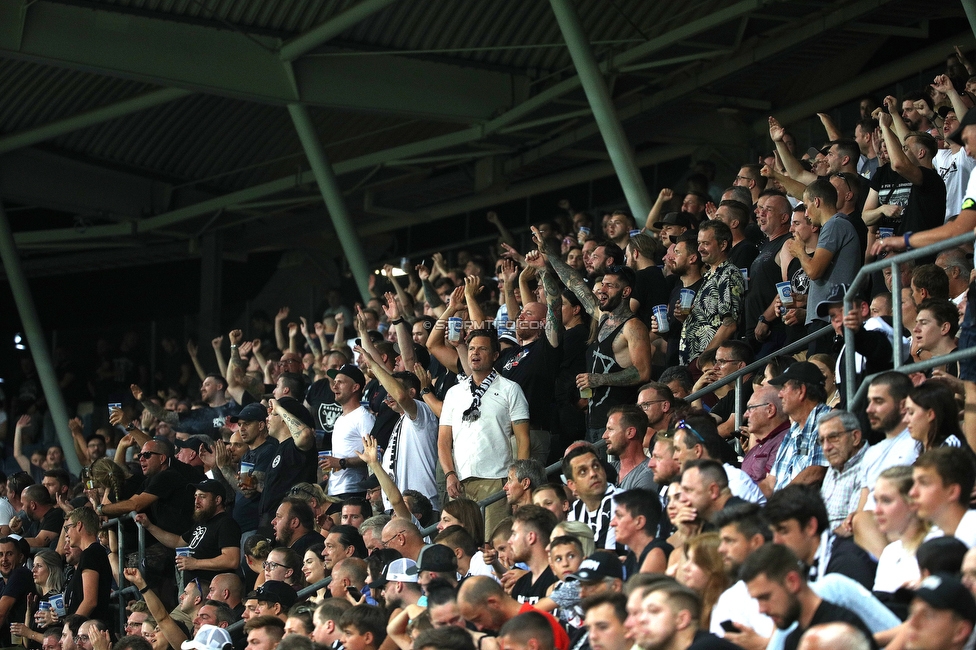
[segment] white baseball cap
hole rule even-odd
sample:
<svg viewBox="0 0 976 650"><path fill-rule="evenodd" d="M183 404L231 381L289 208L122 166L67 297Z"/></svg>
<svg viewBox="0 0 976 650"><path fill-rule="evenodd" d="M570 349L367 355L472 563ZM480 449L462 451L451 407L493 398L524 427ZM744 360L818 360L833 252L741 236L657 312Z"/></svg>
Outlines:
<svg viewBox="0 0 976 650"><path fill-rule="evenodd" d="M193 640L184 641L181 645L182 650L224 650L225 646L232 645L232 641L230 636L226 629L211 625L202 625Z"/></svg>
<svg viewBox="0 0 976 650"><path fill-rule="evenodd" d="M398 558L390 563L385 572L385 578L387 582L403 582L416 583L418 579L417 571L411 574L410 569L417 566L413 560L406 558Z"/></svg>

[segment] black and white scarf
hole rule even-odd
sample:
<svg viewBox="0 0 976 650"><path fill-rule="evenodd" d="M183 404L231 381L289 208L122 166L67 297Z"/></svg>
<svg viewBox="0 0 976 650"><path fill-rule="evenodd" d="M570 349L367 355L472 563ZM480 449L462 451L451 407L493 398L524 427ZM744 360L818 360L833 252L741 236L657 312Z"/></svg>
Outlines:
<svg viewBox="0 0 976 650"><path fill-rule="evenodd" d="M471 385L472 389L473 399L470 407L462 413L462 422L473 422L478 420L481 414L480 412L481 400L491 384L497 376L497 371L493 370L476 388L474 385L473 380Z"/></svg>

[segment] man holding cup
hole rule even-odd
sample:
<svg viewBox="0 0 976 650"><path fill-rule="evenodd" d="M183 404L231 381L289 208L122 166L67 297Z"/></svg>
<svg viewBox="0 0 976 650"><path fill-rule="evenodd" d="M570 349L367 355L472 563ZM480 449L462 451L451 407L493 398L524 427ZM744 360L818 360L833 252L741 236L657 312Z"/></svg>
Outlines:
<svg viewBox="0 0 976 650"><path fill-rule="evenodd" d="M252 403L244 407L238 415L230 418L230 422L239 424L238 434L248 449L242 457L238 485L238 495L234 503L233 517L245 535L256 530L264 477L277 452L278 440L268 436L267 409L259 403Z"/></svg>

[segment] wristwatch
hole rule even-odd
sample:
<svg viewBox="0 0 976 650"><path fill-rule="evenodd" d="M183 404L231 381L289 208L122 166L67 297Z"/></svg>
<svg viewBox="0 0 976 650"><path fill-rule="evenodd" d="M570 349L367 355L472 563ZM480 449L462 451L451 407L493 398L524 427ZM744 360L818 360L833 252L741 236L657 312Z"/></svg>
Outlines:
<svg viewBox="0 0 976 650"><path fill-rule="evenodd" d="M347 465L347 462L345 458L341 458L340 457L339 462L340 469L346 469Z"/></svg>
<svg viewBox="0 0 976 650"><path fill-rule="evenodd" d="M767 324L770 322L765 318L764 314L760 314L760 315L757 322Z"/></svg>
<svg viewBox="0 0 976 650"><path fill-rule="evenodd" d="M96 508L96 513L100 516L102 516L103 504L98 504Z"/></svg>
<svg viewBox="0 0 976 650"><path fill-rule="evenodd" d="M419 394L422 397L432 393L432 389L429 387L424 387L426 388L422 388Z"/></svg>

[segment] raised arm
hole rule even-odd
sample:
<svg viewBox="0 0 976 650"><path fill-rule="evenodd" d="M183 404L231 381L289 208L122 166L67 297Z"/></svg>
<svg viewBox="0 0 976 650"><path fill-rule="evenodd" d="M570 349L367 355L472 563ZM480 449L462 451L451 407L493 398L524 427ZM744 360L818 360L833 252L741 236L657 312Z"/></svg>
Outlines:
<svg viewBox="0 0 976 650"><path fill-rule="evenodd" d="M902 146L905 142L909 132L908 126L901 117L897 100L893 96L889 95L884 98L884 104L888 112L876 108L871 116L881 122L880 115L885 114L892 118L891 128L897 136L898 142L897 147L900 151ZM889 147L889 159L891 156L891 152ZM893 118L898 116L898 120Z"/></svg>
<svg viewBox="0 0 976 650"><path fill-rule="evenodd" d="M288 349L286 337L282 327L284 321L288 316L290 311L289 307L285 306L280 308L274 319L274 331L276 343L279 350L284 351Z"/></svg>
<svg viewBox="0 0 976 650"><path fill-rule="evenodd" d="M163 636L172 648L179 648L183 642L187 640L187 636L182 629L171 617L165 606L153 590L149 588L139 569L131 568L125 568L123 574L128 581L135 586L143 596L150 613L157 623Z"/></svg>
<svg viewBox="0 0 976 650"><path fill-rule="evenodd" d="M89 466L91 463L83 433L83 424L80 418L71 418L68 423L70 434L71 432L75 452L78 458L79 462L82 466Z"/></svg>
<svg viewBox="0 0 976 650"><path fill-rule="evenodd" d="M591 318L598 319L601 313L596 298L591 289L587 286L578 272L563 261L560 256L550 251L536 228L532 227L534 239L540 251L554 270L561 282L575 294Z"/></svg>
<svg viewBox="0 0 976 650"><path fill-rule="evenodd" d="M30 426L31 422L31 416L25 414L20 417L16 423L14 435L13 451L15 459L23 471L29 474L31 471L31 464L29 458L24 455L22 441L24 429Z"/></svg>
<svg viewBox="0 0 976 650"><path fill-rule="evenodd" d="M817 113L817 115L825 129L829 141L836 141L844 138L841 132L834 123L831 117L825 113Z"/></svg>
<svg viewBox="0 0 976 650"><path fill-rule="evenodd" d="M201 364L198 358L198 347L192 340L188 340L186 346L187 351L190 357L193 366L200 380L203 381L206 377L206 373Z"/></svg>
<svg viewBox="0 0 976 650"><path fill-rule="evenodd" d="M316 337L316 333L309 328L307 319L303 316L300 317L301 324L300 329L315 360L317 366L323 354L322 349Z"/></svg>
<svg viewBox="0 0 976 650"><path fill-rule="evenodd" d="M420 398L432 411L439 419L442 411L443 403L432 391L432 379L429 371L418 362L414 364L413 371L420 382L421 389Z"/></svg>
<svg viewBox="0 0 976 650"><path fill-rule="evenodd" d="M481 288L481 281L479 276L466 276L464 282L464 298L468 311L469 319L478 328L482 328L486 326L486 322L485 315L478 301L478 294Z"/></svg>
<svg viewBox="0 0 976 650"><path fill-rule="evenodd" d="M162 421L176 427L179 423L178 413L169 411L148 399L144 399L144 395L142 390L137 384L131 384L130 390L134 398L142 404L143 408L159 421Z"/></svg>
<svg viewBox="0 0 976 650"><path fill-rule="evenodd" d="M818 179L816 174L803 169L799 162L789 150L783 140L785 134L785 130L775 118L771 116L769 118L769 131L770 137L776 146L776 150L782 162L787 174L793 179L801 183L805 186Z"/></svg>
<svg viewBox="0 0 976 650"><path fill-rule="evenodd" d="M307 451L314 448L315 444L315 439L313 430L305 425L303 422L280 406L277 400L271 399L270 405L278 415L282 418L289 430L296 446L303 451Z"/></svg>
<svg viewBox="0 0 976 650"><path fill-rule="evenodd" d="M364 452L355 451L360 461L368 467L376 477L382 491L386 494L392 505L395 515L408 520L412 520L412 514L407 507L400 491L396 484L382 466L379 459L376 439L371 436L363 437Z"/></svg>
<svg viewBox="0 0 976 650"><path fill-rule="evenodd" d="M226 381L227 373L227 363L223 357L221 349L224 338L223 335L216 337L212 340L212 345L220 374Z"/></svg>
<svg viewBox="0 0 976 650"><path fill-rule="evenodd" d="M361 346L357 346L353 349L366 357L374 376L388 393L400 406L410 420L415 420L417 413L417 407L415 402L401 382L390 374L386 367Z"/></svg>
<svg viewBox="0 0 976 650"><path fill-rule="evenodd" d="M403 311L412 311L414 303L413 299L407 291L401 286L399 282L393 274L393 266L388 264L384 266L384 271L389 281L392 285L397 299L398 299ZM402 269L405 271L408 269Z"/></svg>
<svg viewBox="0 0 976 650"><path fill-rule="evenodd" d="M920 167L912 162L902 147L904 140L900 140L892 129L895 122L902 119L895 120L890 114L881 112L878 118L882 134L884 138L890 159L891 169L916 185L921 185L924 177Z"/></svg>
<svg viewBox="0 0 976 650"><path fill-rule="evenodd" d="M803 200L803 195L807 186L794 179L771 168L767 165L764 165L760 172L762 176L775 180L781 184L788 194L801 201Z"/></svg>
<svg viewBox="0 0 976 650"><path fill-rule="evenodd" d="M516 240L510 231L503 225L496 212L491 211L486 214L487 221L496 227L499 232L501 241L505 244L514 247L516 246Z"/></svg>
<svg viewBox="0 0 976 650"><path fill-rule="evenodd" d="M955 88L950 78L946 75L938 75L934 80L932 87L936 90L945 93L950 100L953 110L956 114L957 119L961 122L968 109L958 92Z"/></svg>
<svg viewBox="0 0 976 650"><path fill-rule="evenodd" d="M288 351L298 354L301 354L301 352L298 340L300 329L298 323L291 322L287 324L289 346Z"/></svg>
<svg viewBox="0 0 976 650"><path fill-rule="evenodd" d="M554 349L559 346L563 330L562 311L562 298L558 283L554 275L546 266L545 257L538 251L531 251L526 256L527 268L533 268L539 275L543 288L547 309L545 329L547 340Z"/></svg>
<svg viewBox="0 0 976 650"><path fill-rule="evenodd" d="M661 220L661 214L664 210L664 206L668 205L673 198L674 194L672 189L668 188L662 188L654 204L649 212L645 222L645 229L649 231L658 232L654 228L654 224Z"/></svg>

